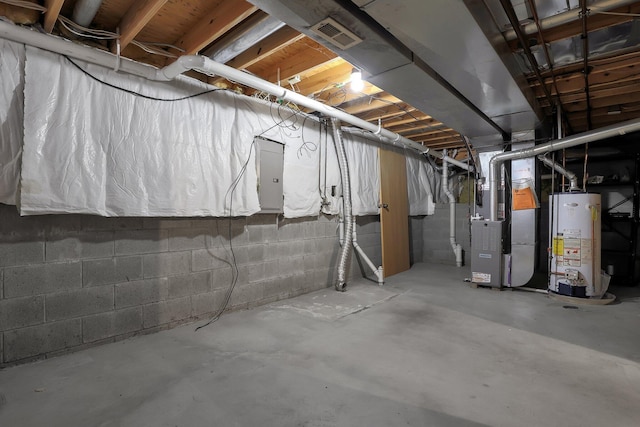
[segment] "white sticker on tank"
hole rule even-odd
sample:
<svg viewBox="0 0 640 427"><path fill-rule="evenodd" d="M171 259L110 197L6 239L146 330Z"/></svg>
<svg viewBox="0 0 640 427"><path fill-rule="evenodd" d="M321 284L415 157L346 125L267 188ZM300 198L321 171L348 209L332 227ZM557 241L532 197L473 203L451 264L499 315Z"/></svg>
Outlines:
<svg viewBox="0 0 640 427"><path fill-rule="evenodd" d="M581 260L583 264L588 264L592 259L592 239L581 239Z"/></svg>
<svg viewBox="0 0 640 427"><path fill-rule="evenodd" d="M564 266L572 266L576 267L581 265L581 238L567 238L565 233L564 243L563 258Z"/></svg>

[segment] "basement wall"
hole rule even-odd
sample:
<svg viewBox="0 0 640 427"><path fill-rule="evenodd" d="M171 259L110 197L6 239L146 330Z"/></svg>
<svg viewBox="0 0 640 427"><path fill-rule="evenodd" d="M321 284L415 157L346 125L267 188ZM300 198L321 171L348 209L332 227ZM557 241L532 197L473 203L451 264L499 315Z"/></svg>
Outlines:
<svg viewBox="0 0 640 427"><path fill-rule="evenodd" d="M201 218L173 219L151 218L108 218L84 215L58 215L19 217L14 206L0 205L0 366L40 359L91 346L170 328L184 323L207 319L221 307L231 282L229 243L229 224L239 272L238 281L228 306L231 310L248 308L334 285L338 252L337 218L328 216L282 219L271 213L231 219ZM358 217L358 242L378 266L381 262L379 216ZM351 277L359 277L362 270L356 256L352 259Z"/></svg>
<svg viewBox="0 0 640 427"><path fill-rule="evenodd" d="M442 203L436 203L434 215L426 216L413 216L410 220L411 252L411 263L420 262L427 262L451 265L455 265L455 256L451 247L449 237L450 228L449 205ZM470 224L468 205L459 203L456 207L456 242L462 245L464 258L464 265L470 265Z"/></svg>

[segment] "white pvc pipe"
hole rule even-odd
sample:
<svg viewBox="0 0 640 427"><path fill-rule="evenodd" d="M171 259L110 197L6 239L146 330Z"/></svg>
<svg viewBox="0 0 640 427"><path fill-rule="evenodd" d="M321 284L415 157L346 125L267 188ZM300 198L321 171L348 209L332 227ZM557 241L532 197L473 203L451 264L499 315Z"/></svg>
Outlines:
<svg viewBox="0 0 640 427"><path fill-rule="evenodd" d="M578 7L540 20L540 26L542 31L557 27L561 25L581 19L581 8ZM620 7L626 6L637 2L637 0L603 0L587 5L591 15L597 14L599 12L605 12ZM522 30L525 35L530 35L538 32L538 28L535 22L521 26ZM507 41L515 40L518 36L512 28L504 32L504 36Z"/></svg>
<svg viewBox="0 0 640 427"><path fill-rule="evenodd" d="M489 163L490 187L490 219L497 222L498 206L498 198L499 168L505 161L532 157L550 152L572 147L595 141L626 134L640 130L640 119L635 119L604 127L594 130L552 141L530 148L496 154L491 158Z"/></svg>
<svg viewBox="0 0 640 427"><path fill-rule="evenodd" d="M217 75L270 94L282 99L313 110L371 132L385 144L409 148L422 154L444 159L444 155L400 135L320 102L281 87L252 75L217 62L203 56L193 55L182 56L166 67L159 69L114 55L108 52L88 47L57 37L14 25L0 20L0 37L85 61L91 63L157 81L169 81L181 74L192 69L211 76ZM463 169L473 171L472 166L447 157L448 162Z"/></svg>
<svg viewBox="0 0 640 427"><path fill-rule="evenodd" d="M442 177L442 187L445 194L447 195L449 203L450 221L449 227L450 231L450 243L455 256L457 268L462 266L462 250L461 245L456 242L456 201L454 195L449 189L448 180L449 169L447 160L443 160ZM446 157L447 151L446 149L442 151Z"/></svg>

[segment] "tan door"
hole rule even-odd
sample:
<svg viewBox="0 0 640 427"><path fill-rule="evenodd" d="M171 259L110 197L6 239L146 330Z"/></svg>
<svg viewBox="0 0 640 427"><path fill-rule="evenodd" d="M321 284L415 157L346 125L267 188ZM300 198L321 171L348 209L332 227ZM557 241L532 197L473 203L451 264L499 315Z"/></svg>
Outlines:
<svg viewBox="0 0 640 427"><path fill-rule="evenodd" d="M401 272L410 269L409 242L409 229L407 181L405 157L397 152L379 149L381 190L381 238L383 270L385 278Z"/></svg>

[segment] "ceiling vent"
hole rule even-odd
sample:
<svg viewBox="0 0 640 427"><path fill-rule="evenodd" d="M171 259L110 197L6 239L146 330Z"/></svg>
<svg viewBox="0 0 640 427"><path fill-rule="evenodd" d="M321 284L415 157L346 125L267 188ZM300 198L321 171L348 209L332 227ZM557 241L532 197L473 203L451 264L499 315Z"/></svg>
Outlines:
<svg viewBox="0 0 640 427"><path fill-rule="evenodd" d="M311 29L313 32L342 50L346 50L362 42L363 40L345 27L331 18L327 18L312 26Z"/></svg>

